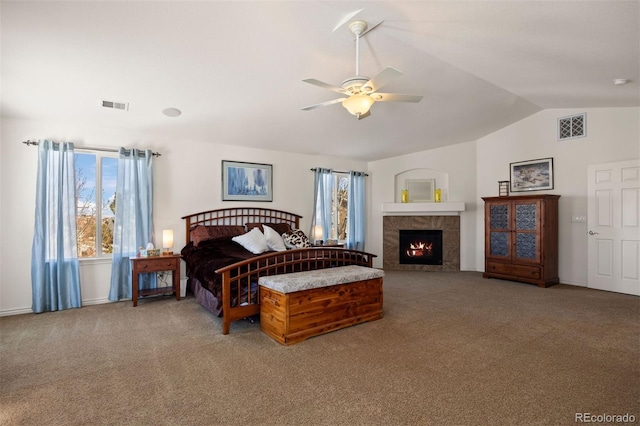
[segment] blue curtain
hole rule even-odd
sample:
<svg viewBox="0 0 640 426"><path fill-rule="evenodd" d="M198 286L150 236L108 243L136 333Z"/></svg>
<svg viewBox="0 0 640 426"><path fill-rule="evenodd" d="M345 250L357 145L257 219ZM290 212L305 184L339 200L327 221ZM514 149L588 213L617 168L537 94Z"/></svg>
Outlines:
<svg viewBox="0 0 640 426"><path fill-rule="evenodd" d="M40 141L38 147L38 163L34 235L32 247L31 277L32 281L32 310L37 313L82 307L82 303L77 250L75 170L74 165L74 148L72 143L56 143L49 141Z"/></svg>
<svg viewBox="0 0 640 426"><path fill-rule="evenodd" d="M316 167L314 174L314 206L310 235L313 240L315 236L314 229L316 225L322 227L322 239L326 240L331 238L332 197L332 192L334 184L334 177L332 169Z"/></svg>
<svg viewBox="0 0 640 426"><path fill-rule="evenodd" d="M153 179L152 166L153 158L151 150L140 151L135 149L127 150L120 147L119 153L116 191L116 211L114 225L114 234L111 281L109 299L115 301L132 296L131 287L131 265L130 258L136 256L139 247L146 247L147 243L152 242L153 228L152 218L153 198ZM140 278L140 288L155 288L156 284L155 274L142 274Z"/></svg>
<svg viewBox="0 0 640 426"><path fill-rule="evenodd" d="M347 216L347 240L346 247L350 249L364 250L365 240L365 221L366 215L365 192L365 180L366 174L362 172L349 171L348 195Z"/></svg>

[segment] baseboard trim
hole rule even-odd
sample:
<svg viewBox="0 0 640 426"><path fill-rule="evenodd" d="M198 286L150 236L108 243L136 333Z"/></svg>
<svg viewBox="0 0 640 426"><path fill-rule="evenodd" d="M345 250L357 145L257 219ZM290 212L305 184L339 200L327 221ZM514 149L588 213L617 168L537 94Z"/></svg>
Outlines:
<svg viewBox="0 0 640 426"><path fill-rule="evenodd" d="M585 288L588 287L587 283L582 282L578 282L569 280L565 280L561 278L560 277L559 283L561 284L565 284L574 286L585 287Z"/></svg>
<svg viewBox="0 0 640 426"><path fill-rule="evenodd" d="M0 311L0 317L17 315L33 313L32 309L30 308L18 308L14 309L4 310Z"/></svg>
<svg viewBox="0 0 640 426"><path fill-rule="evenodd" d="M114 303L107 298L101 298L99 299L83 300L82 303L83 306L92 305L96 305L110 303Z"/></svg>
<svg viewBox="0 0 640 426"><path fill-rule="evenodd" d="M17 315L34 313L31 308L14 308L16 309L0 310L0 317ZM82 306L99 305L99 304L116 303L106 298L102 298L98 299L82 300ZM119 301L132 300L130 299L122 299Z"/></svg>

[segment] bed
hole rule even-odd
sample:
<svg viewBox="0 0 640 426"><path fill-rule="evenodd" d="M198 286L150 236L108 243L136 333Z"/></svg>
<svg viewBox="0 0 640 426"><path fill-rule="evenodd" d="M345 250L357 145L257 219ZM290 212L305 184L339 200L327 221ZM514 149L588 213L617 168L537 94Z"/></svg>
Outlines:
<svg viewBox="0 0 640 426"><path fill-rule="evenodd" d="M184 216L187 243L181 252L185 262L189 289L194 295L197 302L213 313L222 318L222 331L225 335L229 333L232 322L260 314L260 304L258 278L265 276L352 265L372 267L373 254L360 251L334 247L317 247L301 248L255 255L232 240L233 237L243 234L255 227L261 227L264 223L280 233L299 228L301 216L288 212L264 208L242 208L238 207L212 210Z"/></svg>

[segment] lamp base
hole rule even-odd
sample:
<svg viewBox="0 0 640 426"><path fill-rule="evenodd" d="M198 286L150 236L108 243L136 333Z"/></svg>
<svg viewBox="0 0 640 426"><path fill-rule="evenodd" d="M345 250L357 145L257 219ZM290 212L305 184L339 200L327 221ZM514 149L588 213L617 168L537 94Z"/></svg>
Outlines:
<svg viewBox="0 0 640 426"><path fill-rule="evenodd" d="M162 254L163 255L173 255L173 250L171 249L163 249Z"/></svg>

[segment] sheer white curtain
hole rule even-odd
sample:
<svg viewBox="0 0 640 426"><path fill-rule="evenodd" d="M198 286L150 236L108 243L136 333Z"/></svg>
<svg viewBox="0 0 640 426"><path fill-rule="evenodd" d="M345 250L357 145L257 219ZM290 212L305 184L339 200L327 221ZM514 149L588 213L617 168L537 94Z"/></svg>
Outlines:
<svg viewBox="0 0 640 426"><path fill-rule="evenodd" d="M365 181L366 173L362 172L350 171L349 174L348 195L347 216L347 240L346 247L350 249L364 250L366 229L366 213L365 190Z"/></svg>
<svg viewBox="0 0 640 426"><path fill-rule="evenodd" d="M56 143L44 140L38 143L38 163L34 235L32 247L31 275L32 283L32 310L37 313L81 307L82 303L77 249L75 171L74 164L74 147L72 143Z"/></svg>
<svg viewBox="0 0 640 426"><path fill-rule="evenodd" d="M114 233L111 283L109 299L113 301L131 297L131 265L130 258L136 255L139 247L145 247L148 242L152 242L153 230L152 214L153 202L153 173L152 169L153 157L151 150L140 151L135 149L127 150L120 147L119 152L116 192L116 212L114 224ZM155 274L142 274L140 281L141 288L154 288L156 284Z"/></svg>

